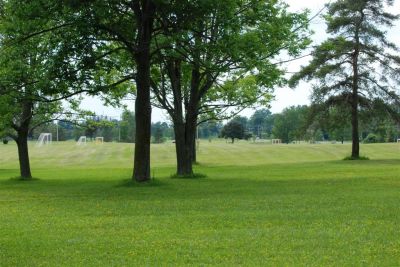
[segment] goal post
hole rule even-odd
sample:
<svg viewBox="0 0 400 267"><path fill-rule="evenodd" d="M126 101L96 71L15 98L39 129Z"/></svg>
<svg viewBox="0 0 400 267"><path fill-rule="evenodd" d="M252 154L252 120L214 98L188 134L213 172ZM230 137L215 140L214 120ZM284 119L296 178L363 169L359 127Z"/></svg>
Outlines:
<svg viewBox="0 0 400 267"><path fill-rule="evenodd" d="M77 142L77 145L86 145L87 140L86 136L80 136Z"/></svg>
<svg viewBox="0 0 400 267"><path fill-rule="evenodd" d="M38 145L36 146L39 146L48 145L52 143L52 134L50 133L41 133L39 136L39 137L36 144Z"/></svg>
<svg viewBox="0 0 400 267"><path fill-rule="evenodd" d="M96 137L95 139L95 143L98 144L103 144L104 142L104 137Z"/></svg>

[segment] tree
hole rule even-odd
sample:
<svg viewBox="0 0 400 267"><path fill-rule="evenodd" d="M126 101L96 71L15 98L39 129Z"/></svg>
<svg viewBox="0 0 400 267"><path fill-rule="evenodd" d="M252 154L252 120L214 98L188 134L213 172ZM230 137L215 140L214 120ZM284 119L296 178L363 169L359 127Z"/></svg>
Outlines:
<svg viewBox="0 0 400 267"><path fill-rule="evenodd" d="M395 53L400 51L395 44L387 40L386 33L383 29L393 26L394 21L398 20L400 16L391 14L385 11L385 5L393 5L393 0L379 0L375 1L361 0L340 0L328 5L328 13L325 17L328 27L327 32L332 36L315 48L311 62L292 78L291 85L295 86L300 79L315 80L319 82L313 89L313 103L322 103L326 106L336 106L340 104L345 104L349 106L351 115L352 135L352 149L351 156L354 160L359 158L359 143L360 139L359 122L359 112L363 109L374 109L374 103L381 103L387 113L394 114L393 104L400 105L400 99L393 85L399 85L398 67L400 63L400 57Z"/></svg>
<svg viewBox="0 0 400 267"><path fill-rule="evenodd" d="M196 126L207 120L227 119L226 114L235 109L234 113L258 103L267 104L271 99L271 93L274 86L282 83L282 71L272 60L284 51L291 55L295 55L309 43L305 35L307 24L306 14L294 14L287 12L285 5L278 1L248 0L235 1L225 0L223 1L178 1L163 11L165 20L162 26L163 35L155 38L156 52L152 80L152 87L156 100L154 104L166 110L173 121L176 141L177 175L189 176L193 174L192 164L196 159L195 146Z"/></svg>
<svg viewBox="0 0 400 267"><path fill-rule="evenodd" d="M303 139L306 133L308 126L307 120L308 114L308 106L293 106L283 110L280 114L275 114L274 126L272 130L273 135L277 138L281 139L283 143L288 143L292 141L299 140Z"/></svg>
<svg viewBox="0 0 400 267"><path fill-rule="evenodd" d="M198 126L199 136L199 138L207 138L218 137L219 134L221 129L222 129L222 125L221 122L211 121L207 121L203 123L202 123Z"/></svg>
<svg viewBox="0 0 400 267"><path fill-rule="evenodd" d="M159 126L161 125L157 125L155 128L154 133L154 143L158 144L163 143L164 139L163 138L163 129Z"/></svg>
<svg viewBox="0 0 400 267"><path fill-rule="evenodd" d="M42 29L54 26L45 12L41 8L39 1L31 1L23 2L10 0L2 3L0 15L0 45L1 49L0 56L0 131L13 139L17 142L21 179L32 179L28 148L28 136L32 134L33 130L43 124L62 118L69 118L73 113L65 111L60 101L74 95L75 91L72 84L78 88L81 83L72 76L68 76L54 68L54 56L55 50L51 49L51 35ZM77 102L70 100L71 108L77 107Z"/></svg>
<svg viewBox="0 0 400 267"><path fill-rule="evenodd" d="M221 133L221 137L225 138L229 138L232 140L232 144L234 143L234 139L243 139L245 135L245 130L243 126L240 122L232 120L229 122L222 128Z"/></svg>
<svg viewBox="0 0 400 267"><path fill-rule="evenodd" d="M270 110L266 109L258 109L260 110L256 110L250 118L249 123L254 135L259 137L260 139L262 136L263 131L267 133L267 134L271 134L272 128L271 120L272 116L272 114Z"/></svg>
<svg viewBox="0 0 400 267"><path fill-rule="evenodd" d="M124 110L121 117L120 126L120 134L121 142L134 143L135 141L135 131L136 127L135 120L135 113L128 110Z"/></svg>
<svg viewBox="0 0 400 267"><path fill-rule="evenodd" d="M351 129L350 116L351 112L349 112L349 107L346 105L337 105L333 107L322 107L317 109L319 114L323 114L319 116L320 123L328 132L330 138L339 141L343 144L345 140L351 140Z"/></svg>
<svg viewBox="0 0 400 267"><path fill-rule="evenodd" d="M96 0L92 1L66 1L67 5L61 5L63 19L69 30L63 34L64 39L62 55L73 55L80 60L91 63L84 68L95 70L96 76L88 78L88 86L96 88L116 88L110 94L110 98L121 98L128 92L135 94L135 116L136 124L141 126L135 128L135 147L134 166L132 179L141 182L150 180L150 156L151 122L150 83L150 75L154 34L157 34L158 25L161 21L158 15L158 11L169 5L168 1L146 0L119 0L113 1ZM135 86L130 83L134 80ZM99 61L105 64L99 65Z"/></svg>

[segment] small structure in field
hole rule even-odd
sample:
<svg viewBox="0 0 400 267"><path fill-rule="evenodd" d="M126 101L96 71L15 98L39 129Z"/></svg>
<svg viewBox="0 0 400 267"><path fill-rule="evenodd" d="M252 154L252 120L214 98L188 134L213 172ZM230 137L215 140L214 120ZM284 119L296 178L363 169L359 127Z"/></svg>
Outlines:
<svg viewBox="0 0 400 267"><path fill-rule="evenodd" d="M282 140L280 139L271 139L271 143L274 144L281 144L282 142Z"/></svg>
<svg viewBox="0 0 400 267"><path fill-rule="evenodd" d="M86 136L80 136L80 137L77 142L77 145L80 145L78 146L82 145L86 145L87 140Z"/></svg>
<svg viewBox="0 0 400 267"><path fill-rule="evenodd" d="M52 143L52 134L50 133L41 133L39 136L37 143L37 147L38 146L48 145Z"/></svg>

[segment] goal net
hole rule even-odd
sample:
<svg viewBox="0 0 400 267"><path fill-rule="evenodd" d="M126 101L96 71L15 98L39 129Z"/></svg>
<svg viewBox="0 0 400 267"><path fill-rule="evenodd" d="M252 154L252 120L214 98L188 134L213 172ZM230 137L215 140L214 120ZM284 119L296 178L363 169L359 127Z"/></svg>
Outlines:
<svg viewBox="0 0 400 267"><path fill-rule="evenodd" d="M103 144L104 140L104 138L102 137L96 137L95 140L96 144Z"/></svg>
<svg viewBox="0 0 400 267"><path fill-rule="evenodd" d="M48 145L52 143L52 134L50 133L41 133L39 136L37 143L37 147L38 146Z"/></svg>
<svg viewBox="0 0 400 267"><path fill-rule="evenodd" d="M85 145L87 140L86 136L80 136L80 137L77 142L77 145Z"/></svg>
<svg viewBox="0 0 400 267"><path fill-rule="evenodd" d="M271 139L271 143L274 144L281 144L282 142L282 140L280 139Z"/></svg>

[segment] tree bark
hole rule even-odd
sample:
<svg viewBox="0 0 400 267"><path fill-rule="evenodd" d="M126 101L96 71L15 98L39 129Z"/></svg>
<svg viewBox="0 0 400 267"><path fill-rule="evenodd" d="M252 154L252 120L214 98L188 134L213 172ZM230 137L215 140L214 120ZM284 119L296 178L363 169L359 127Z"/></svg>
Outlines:
<svg viewBox="0 0 400 267"><path fill-rule="evenodd" d="M28 135L29 129L27 128L22 128L17 132L18 136L16 141L17 145L18 151L20 170L20 175L22 179L24 179L28 180L32 178L30 166L30 164L28 146Z"/></svg>
<svg viewBox="0 0 400 267"><path fill-rule="evenodd" d="M195 132L195 133L193 137L192 148L191 154L192 156L192 163L197 163L197 140L198 142L197 137L197 127L196 125Z"/></svg>
<svg viewBox="0 0 400 267"><path fill-rule="evenodd" d="M352 152L351 157L354 158L359 158L359 134L358 115L358 93L356 94L355 95L353 91L353 95L352 113Z"/></svg>
<svg viewBox="0 0 400 267"><path fill-rule="evenodd" d="M136 79L137 91L135 105L136 130L135 132L136 136L135 147L134 162L133 179L139 182L150 180L150 152L151 130L151 115L150 92L150 72L151 62L150 47L152 36L155 11L155 6L152 0L143 0L141 3L141 9L136 11L138 27L138 44L137 51L135 54L135 59L137 67L137 75Z"/></svg>
<svg viewBox="0 0 400 267"><path fill-rule="evenodd" d="M355 44L352 62L353 73L352 88L351 112L352 134L352 152L351 157L356 159L359 158L359 132L358 109L358 88L359 76L358 61L360 50L360 43L359 30L364 17L364 13L361 13L361 17L360 21L356 27L355 36Z"/></svg>
<svg viewBox="0 0 400 267"><path fill-rule="evenodd" d="M193 175L192 159L191 154L191 149L188 149L191 142L188 143L187 135L186 130L186 123L178 122L174 122L175 140L176 151L177 161L177 175L182 176L189 176Z"/></svg>

